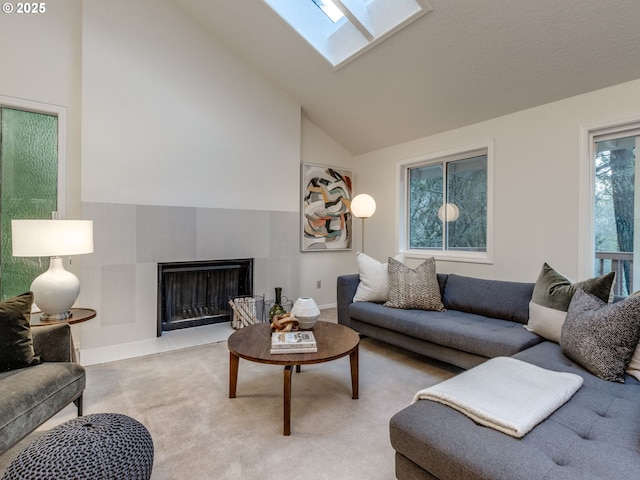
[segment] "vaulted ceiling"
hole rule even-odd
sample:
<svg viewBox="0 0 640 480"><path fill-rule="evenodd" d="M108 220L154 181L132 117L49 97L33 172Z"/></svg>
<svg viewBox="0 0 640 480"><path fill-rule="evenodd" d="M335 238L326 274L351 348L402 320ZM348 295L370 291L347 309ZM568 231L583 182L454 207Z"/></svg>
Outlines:
<svg viewBox="0 0 640 480"><path fill-rule="evenodd" d="M640 0L428 0L434 10L336 71L314 50L260 0L172 0L228 48L301 104L306 115L330 136L356 155L613 85L640 78Z"/></svg>

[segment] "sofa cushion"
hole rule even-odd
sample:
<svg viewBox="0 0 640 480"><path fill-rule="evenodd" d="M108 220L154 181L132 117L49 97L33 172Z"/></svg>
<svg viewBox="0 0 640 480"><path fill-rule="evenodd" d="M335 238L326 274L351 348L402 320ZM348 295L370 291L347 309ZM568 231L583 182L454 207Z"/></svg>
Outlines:
<svg viewBox="0 0 640 480"><path fill-rule="evenodd" d="M615 278L614 272L598 277L574 283L566 277L558 272L545 262L534 287L530 306L529 319L526 328L549 340L560 342L561 331L571 299L577 290L581 288L595 295L607 303L612 297L612 289Z"/></svg>
<svg viewBox="0 0 640 480"><path fill-rule="evenodd" d="M640 338L640 297L629 298L613 304L608 304L581 289L576 292L571 301L562 330L560 344L565 355L582 365L593 374L605 380L623 382L625 370L632 356Z"/></svg>
<svg viewBox="0 0 640 480"><path fill-rule="evenodd" d="M525 330L520 323L453 310L439 311L427 311L415 309L392 309L379 304L368 302L360 302L349 305L349 315L353 319L447 347L489 358L497 356L508 356L541 342L541 337Z"/></svg>
<svg viewBox="0 0 640 480"><path fill-rule="evenodd" d="M409 308L440 311L444 310L441 298L441 294L437 277L435 260L432 256L420 264L415 270L390 257L388 262L389 284L389 300L384 304L388 307L404 309Z"/></svg>
<svg viewBox="0 0 640 480"><path fill-rule="evenodd" d="M30 314L33 301L32 291L19 296L0 302L0 371L4 371L31 366L40 363L39 357L35 355L30 326Z"/></svg>
<svg viewBox="0 0 640 480"><path fill-rule="evenodd" d="M480 279L450 274L447 279L443 294L443 300L445 308L452 309L494 318L514 321L523 324L527 322L529 315L529 306L534 284L517 282Z"/></svg>

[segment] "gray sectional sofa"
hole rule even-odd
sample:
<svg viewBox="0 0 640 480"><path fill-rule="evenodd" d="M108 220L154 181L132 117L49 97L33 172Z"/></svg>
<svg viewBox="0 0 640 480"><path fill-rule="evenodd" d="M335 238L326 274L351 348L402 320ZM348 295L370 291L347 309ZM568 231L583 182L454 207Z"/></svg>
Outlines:
<svg viewBox="0 0 640 480"><path fill-rule="evenodd" d="M442 312L393 309L378 303L352 301L359 282L358 274L338 277L338 321L366 335L463 368L470 368L496 356L510 356L550 370L572 372L584 378L584 384L571 399L522 438L518 439L478 424L452 408L433 401L417 401L390 418L390 441L396 453L396 477L401 480L435 479L444 480L508 480L571 479L580 480L640 478L640 382L626 374L624 383L609 382L596 377L564 355L560 346L524 329L534 284L492 281L459 276L438 274L438 281L446 310ZM417 384L416 391L425 386Z"/></svg>
<svg viewBox="0 0 640 480"><path fill-rule="evenodd" d="M477 365L492 357L512 355L541 342L543 338L523 328L529 317L528 309L535 283L524 283L477 279L458 275L437 274L445 312L391 308L372 302L352 302L359 283L359 275L354 274L337 277L337 300L338 322L350 327L364 335L467 369Z"/></svg>
<svg viewBox="0 0 640 480"><path fill-rule="evenodd" d="M86 382L85 369L79 364L71 361L72 349L71 332L69 324L62 323L51 325L35 327L31 329L35 354L39 356L42 363L32 366L15 369L0 373L0 455L7 450L55 414L72 402L76 404L79 416L82 416L82 397Z"/></svg>

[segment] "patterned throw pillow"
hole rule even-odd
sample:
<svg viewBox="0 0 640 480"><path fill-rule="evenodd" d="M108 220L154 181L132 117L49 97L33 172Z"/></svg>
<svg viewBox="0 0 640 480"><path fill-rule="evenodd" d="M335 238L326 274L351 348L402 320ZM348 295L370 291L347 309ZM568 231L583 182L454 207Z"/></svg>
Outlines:
<svg viewBox="0 0 640 480"><path fill-rule="evenodd" d="M389 257L388 262L389 284L389 300L383 305L394 308L415 309L444 311L439 285L437 280L435 259L431 257L418 266L415 270L394 259Z"/></svg>
<svg viewBox="0 0 640 480"><path fill-rule="evenodd" d="M603 300L609 302L615 278L614 272L598 277L574 283L545 263L534 287L531 301L529 305L529 319L525 328L549 340L560 343L561 331L569 305L575 292L581 288Z"/></svg>
<svg viewBox="0 0 640 480"><path fill-rule="evenodd" d="M29 292L0 303L0 371L4 371L31 366L40 363L40 358L34 352L30 324L30 316L33 299L33 294Z"/></svg>
<svg viewBox="0 0 640 480"><path fill-rule="evenodd" d="M564 354L578 363L595 375L606 380L624 383L624 373L640 338L640 297L631 298L612 304L608 304L581 289L575 293L569 306L566 319L562 328L560 345Z"/></svg>

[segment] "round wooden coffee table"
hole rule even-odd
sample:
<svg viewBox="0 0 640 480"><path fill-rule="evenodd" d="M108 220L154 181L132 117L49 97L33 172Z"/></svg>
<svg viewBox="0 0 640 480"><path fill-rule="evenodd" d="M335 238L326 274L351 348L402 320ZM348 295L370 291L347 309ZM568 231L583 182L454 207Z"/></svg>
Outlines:
<svg viewBox="0 0 640 480"><path fill-rule="evenodd" d="M292 370L295 365L298 372L301 365L323 363L350 355L350 360L352 391L352 399L358 399L358 359L359 335L351 329L342 325L318 320L312 329L317 343L318 351L314 353L282 354L271 355L271 329L269 323L260 323L248 326L234 332L228 339L228 346L230 353L229 398L236 398L239 358L254 362L284 366L284 388L283 392L284 414L284 422L283 435L290 435L291 393L291 386Z"/></svg>

